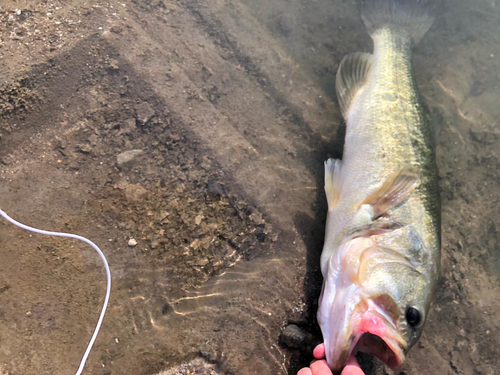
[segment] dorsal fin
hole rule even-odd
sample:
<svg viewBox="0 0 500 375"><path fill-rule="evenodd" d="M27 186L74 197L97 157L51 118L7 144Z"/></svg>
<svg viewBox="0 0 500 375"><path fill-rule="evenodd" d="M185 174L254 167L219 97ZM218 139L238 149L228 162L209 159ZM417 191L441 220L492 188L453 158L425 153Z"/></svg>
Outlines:
<svg viewBox="0 0 500 375"><path fill-rule="evenodd" d="M356 52L345 56L341 62L336 77L336 90L340 108L345 119L349 108L357 92L365 83L372 65L373 56L370 53Z"/></svg>

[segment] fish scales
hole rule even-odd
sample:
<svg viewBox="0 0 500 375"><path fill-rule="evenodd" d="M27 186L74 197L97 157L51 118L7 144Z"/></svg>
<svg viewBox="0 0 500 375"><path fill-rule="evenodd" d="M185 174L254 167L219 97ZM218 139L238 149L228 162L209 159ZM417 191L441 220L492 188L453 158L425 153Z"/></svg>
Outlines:
<svg viewBox="0 0 500 375"><path fill-rule="evenodd" d="M339 202L347 207L358 204L370 193L391 173L407 164L415 165L421 173L421 182L405 204L392 214L396 221L414 223L418 227L423 226L422 234L430 248L439 247L440 235L440 211L437 169L435 161L434 132L424 111L413 74L411 43L410 37L407 32L382 29L374 36L375 54L375 62L367 82L354 101L348 115L343 160L343 168L353 172L346 174L343 185L357 187L343 196L346 202Z"/></svg>
<svg viewBox="0 0 500 375"><path fill-rule="evenodd" d="M321 268L324 280L318 311L318 321L324 337L327 361L334 372L339 372L350 357L359 350L374 355L393 368L401 366L407 353L420 337L439 276L440 260L440 209L438 175L435 159L434 132L419 95L414 75L411 50L433 23L432 2L424 0L366 0L360 2L361 16L374 42L374 53L353 53L344 58L337 74L337 94L342 112L346 120L346 136L342 161L330 160L325 163L325 189L329 206L325 239L321 260Z"/></svg>

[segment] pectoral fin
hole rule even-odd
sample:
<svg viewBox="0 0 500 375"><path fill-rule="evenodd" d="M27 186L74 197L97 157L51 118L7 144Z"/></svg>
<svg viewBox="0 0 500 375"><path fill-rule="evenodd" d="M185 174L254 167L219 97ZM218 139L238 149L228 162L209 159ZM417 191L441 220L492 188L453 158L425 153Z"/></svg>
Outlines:
<svg viewBox="0 0 500 375"><path fill-rule="evenodd" d="M333 209L337 203L340 196L341 186L341 171L342 163L340 160L330 158L325 163L325 191L328 203L328 207L329 211Z"/></svg>
<svg viewBox="0 0 500 375"><path fill-rule="evenodd" d="M418 171L413 166L406 166L400 170L391 174L382 185L382 186L364 200L360 206L367 204L373 207L373 221L388 211L395 208L404 202L411 194L418 184L420 177Z"/></svg>

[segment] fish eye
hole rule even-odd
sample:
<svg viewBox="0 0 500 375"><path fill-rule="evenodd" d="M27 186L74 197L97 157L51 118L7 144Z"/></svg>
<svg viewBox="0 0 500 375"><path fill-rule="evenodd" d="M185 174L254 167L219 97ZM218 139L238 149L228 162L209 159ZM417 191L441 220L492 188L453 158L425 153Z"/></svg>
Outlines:
<svg viewBox="0 0 500 375"><path fill-rule="evenodd" d="M414 327L418 326L421 321L421 315L418 309L414 307L408 307L406 311L406 319L409 324Z"/></svg>

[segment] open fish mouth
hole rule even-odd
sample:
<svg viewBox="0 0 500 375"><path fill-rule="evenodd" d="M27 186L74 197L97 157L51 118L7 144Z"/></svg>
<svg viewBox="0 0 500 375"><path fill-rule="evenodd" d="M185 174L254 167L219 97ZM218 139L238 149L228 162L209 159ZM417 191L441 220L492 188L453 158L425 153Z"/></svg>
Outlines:
<svg viewBox="0 0 500 375"><path fill-rule="evenodd" d="M356 328L353 333L353 339L349 356L361 352L374 356L393 369L399 368L404 361L407 344L398 331L385 316L377 311L370 310L366 312L360 320Z"/></svg>
<svg viewBox="0 0 500 375"><path fill-rule="evenodd" d="M385 296L380 296L373 298L362 298L360 302L354 306L342 304L334 307L343 307L341 311L330 311L329 319L323 323L323 327L328 327L324 334L326 355L327 361L334 374L342 371L351 356L361 352L374 356L393 369L398 369L404 361L408 348L408 343L404 335L397 327L398 316L393 312L394 308L390 308L390 299ZM322 313L318 317L323 318Z"/></svg>
<svg viewBox="0 0 500 375"><path fill-rule="evenodd" d="M398 369L402 364L405 358L404 351L396 344L387 341L378 336L372 334L368 332L362 334L354 344L351 350L351 354L355 355L359 352L365 353L376 357L387 365L393 369Z"/></svg>

